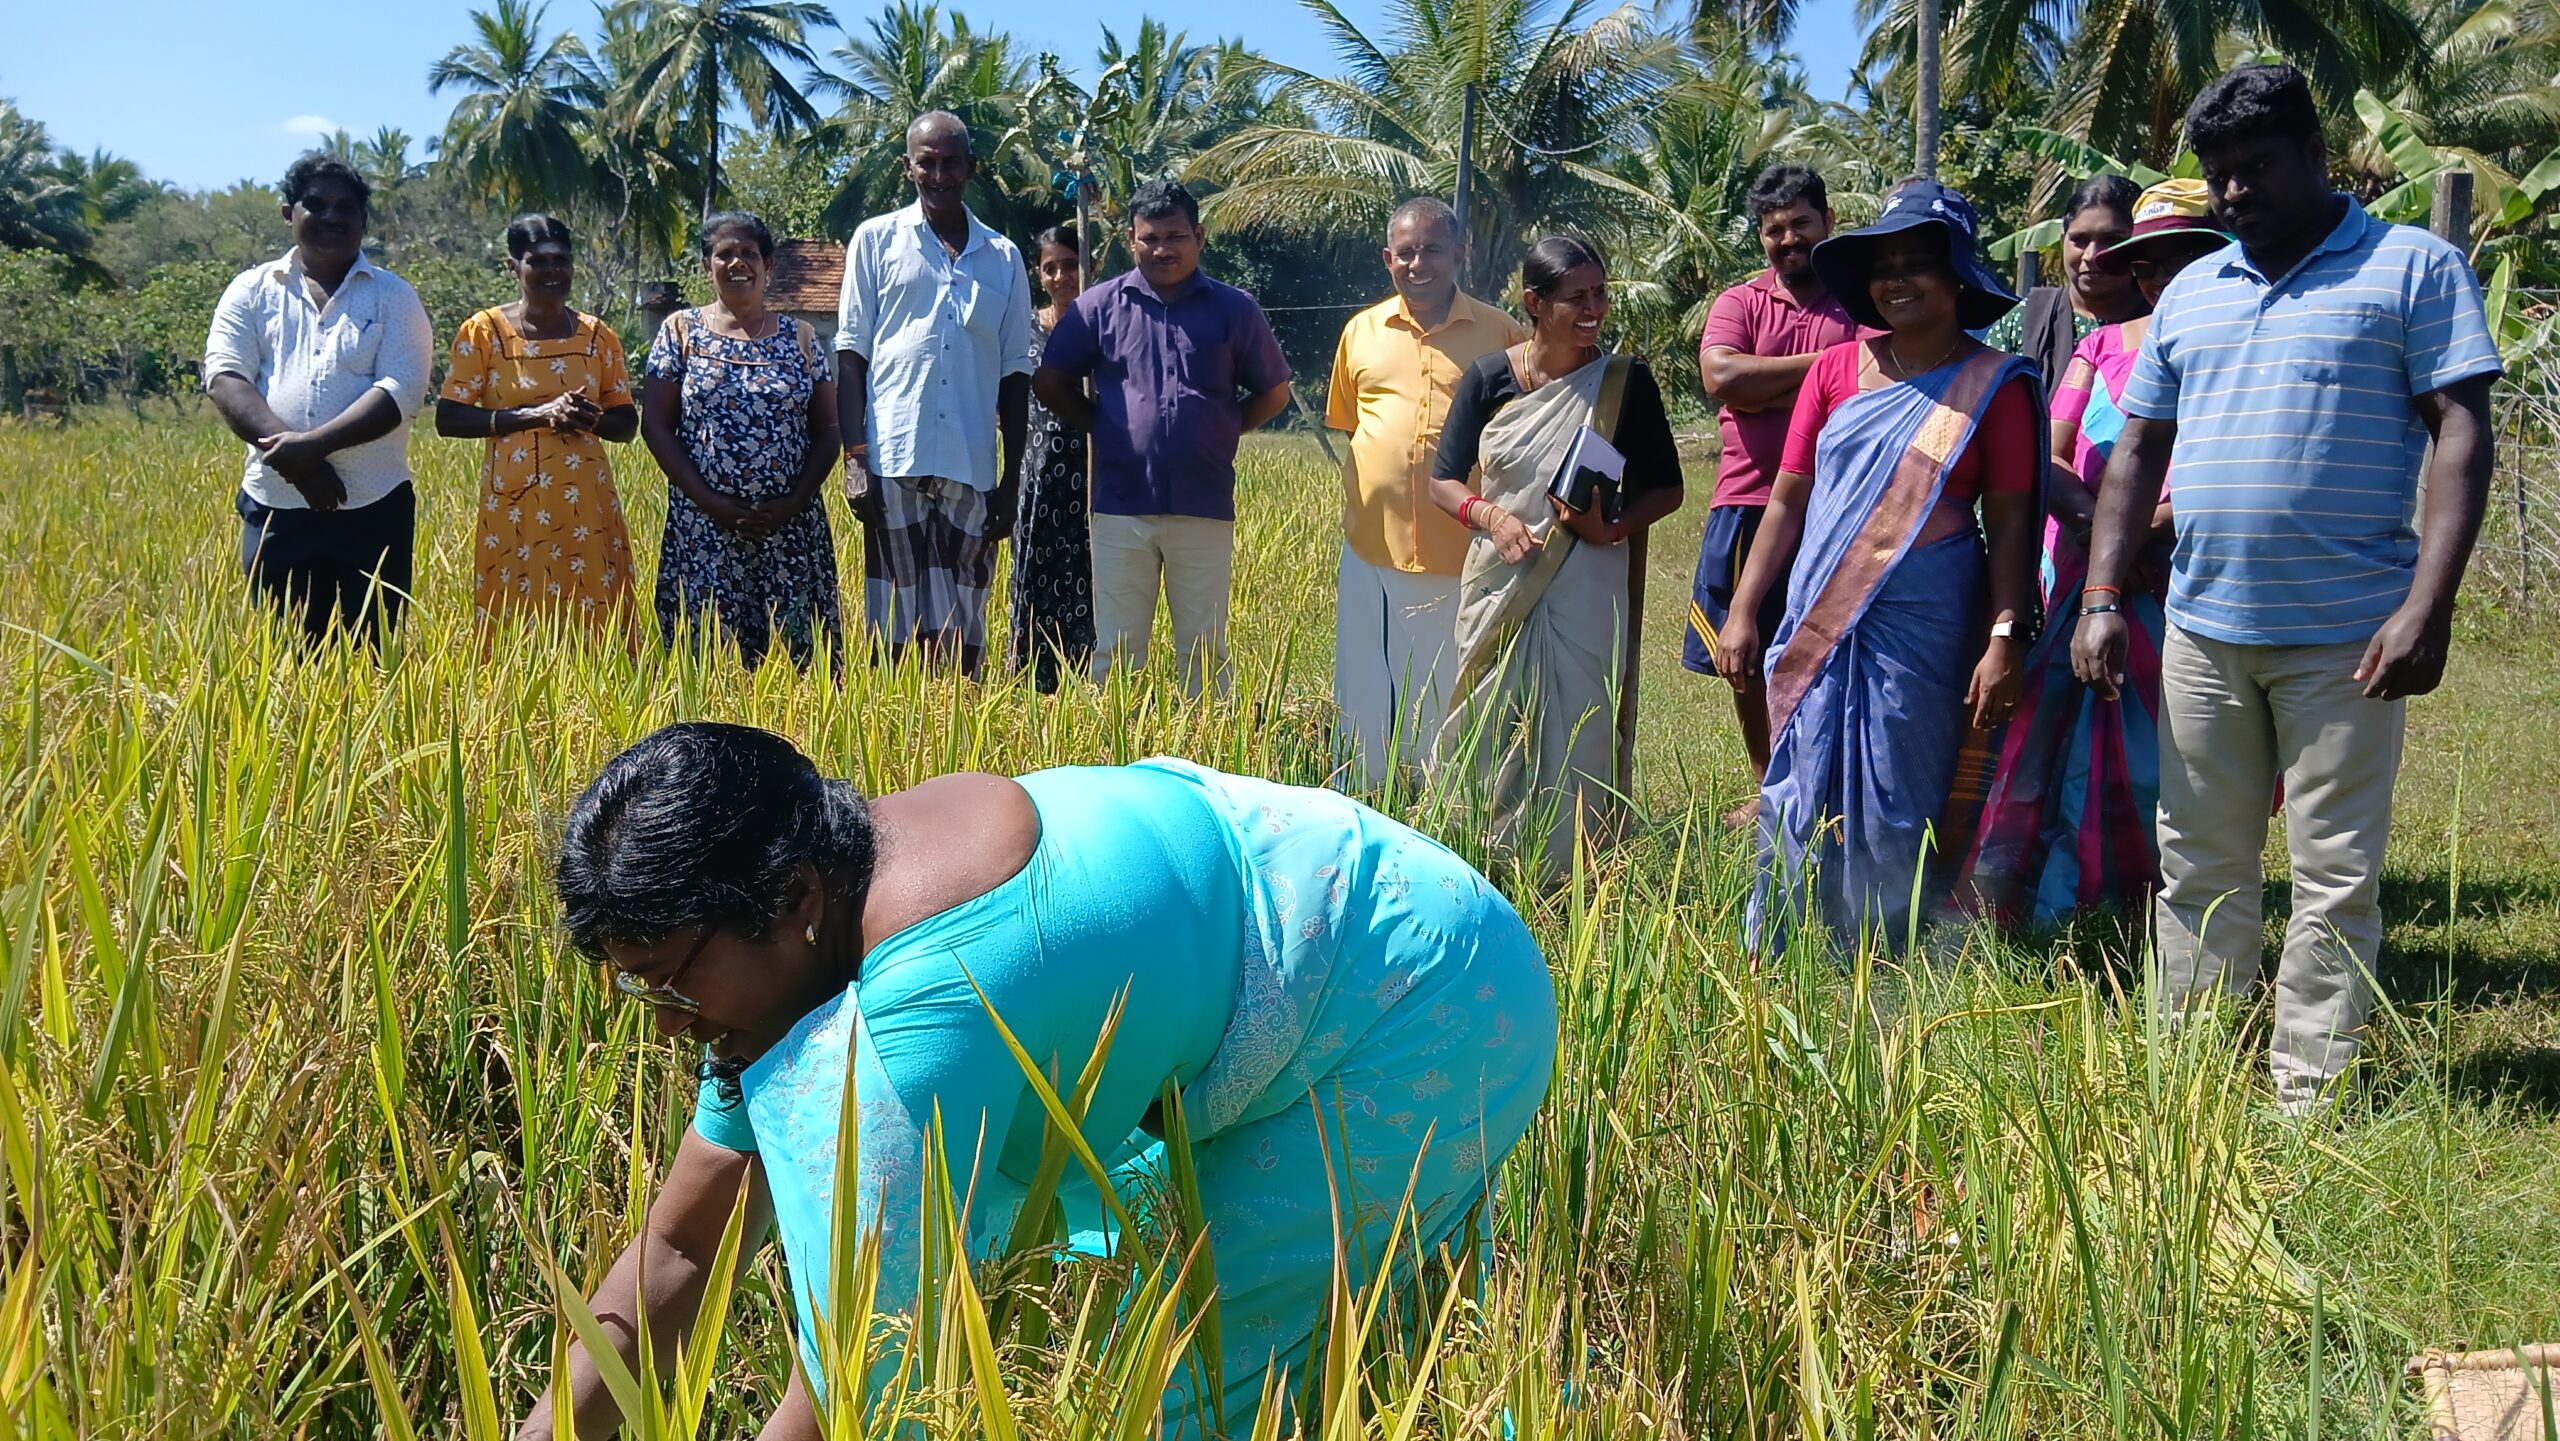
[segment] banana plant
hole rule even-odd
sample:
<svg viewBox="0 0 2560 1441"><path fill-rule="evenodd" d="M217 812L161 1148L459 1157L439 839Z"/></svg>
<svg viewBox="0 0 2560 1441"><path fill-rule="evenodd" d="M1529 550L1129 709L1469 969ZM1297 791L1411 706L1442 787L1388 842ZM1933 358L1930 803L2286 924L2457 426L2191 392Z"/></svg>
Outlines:
<svg viewBox="0 0 2560 1441"><path fill-rule="evenodd" d="M2052 164L2068 175L2082 178L2110 173L2124 175L2145 188L2172 177L2195 178L2201 171L2192 152L2180 149L2168 174L2140 162L2120 160L2073 136L2040 127L2020 125L2011 129L2011 139L2021 150L2040 161ZM1992 259L2005 263L2014 262L2023 252L2049 250L2061 243L2065 222L2059 217L2046 219L1989 242L1985 248Z"/></svg>
<svg viewBox="0 0 2560 1441"><path fill-rule="evenodd" d="M2468 169L2474 176L2473 255L2493 236L2529 222L2540 212L2543 200L2560 187L2560 150L2555 150L2519 178L2475 150L2429 145L2409 116L2368 90L2360 90L2354 98L2355 109L2369 136L2400 175L2401 183L2384 192L2367 208L2378 217L2400 223L2423 223L2429 215L2436 177L2456 168Z"/></svg>

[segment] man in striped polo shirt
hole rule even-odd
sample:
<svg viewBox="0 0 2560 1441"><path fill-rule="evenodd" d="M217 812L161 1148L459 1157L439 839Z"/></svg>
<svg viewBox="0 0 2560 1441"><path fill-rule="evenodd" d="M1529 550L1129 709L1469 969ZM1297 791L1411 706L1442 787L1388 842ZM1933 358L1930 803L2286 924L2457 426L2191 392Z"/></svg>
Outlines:
<svg viewBox="0 0 2560 1441"><path fill-rule="evenodd" d="M2247 65L2229 71L2198 96L2185 122L2222 223L2239 241L2192 264L2164 292L2121 406L2129 418L2099 493L2092 559L2073 650L2077 674L2110 696L2121 677L2128 632L2117 609L2165 477L2174 471L2175 548L2164 652L2156 1002L2172 1010L2201 995L2249 990L2259 976L2261 867L2269 794L2283 781L2294 904L2277 975L2270 1061L2280 1105L2304 1111L2354 1058L2369 1008L2382 924L2378 896L2407 697L2435 690L2444 670L2456 593L2483 517L2492 463L2489 391L2501 367L2464 254L2422 230L2384 223L2329 187L2318 114L2303 75L2288 66Z"/></svg>

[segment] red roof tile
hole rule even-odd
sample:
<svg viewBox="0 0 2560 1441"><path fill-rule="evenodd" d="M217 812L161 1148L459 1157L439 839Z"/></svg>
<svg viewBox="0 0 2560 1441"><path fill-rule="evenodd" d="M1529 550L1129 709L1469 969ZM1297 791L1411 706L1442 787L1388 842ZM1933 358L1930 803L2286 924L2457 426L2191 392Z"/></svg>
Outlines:
<svg viewBox="0 0 2560 1441"><path fill-rule="evenodd" d="M766 297L767 306L786 312L835 312L839 305L844 269L844 247L839 243L821 239L797 239L778 242L773 259Z"/></svg>

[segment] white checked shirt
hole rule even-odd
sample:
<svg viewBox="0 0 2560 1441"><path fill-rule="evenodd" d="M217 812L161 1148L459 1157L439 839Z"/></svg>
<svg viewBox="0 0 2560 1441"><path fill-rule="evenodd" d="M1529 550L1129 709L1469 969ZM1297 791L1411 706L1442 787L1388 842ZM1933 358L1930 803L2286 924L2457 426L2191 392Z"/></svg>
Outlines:
<svg viewBox="0 0 2560 1441"><path fill-rule="evenodd" d="M400 424L383 437L336 452L328 459L345 485L349 509L376 502L411 478L406 453L410 420L427 399L433 356L430 322L415 291L405 281L361 256L322 309L311 302L298 250L240 273L227 287L214 312L201 367L206 386L224 372L249 381L288 426L305 430L334 419L375 388L389 392L400 411ZM242 486L254 501L274 509L308 508L302 493L267 466L255 447L247 447Z"/></svg>
<svg viewBox="0 0 2560 1441"><path fill-rule="evenodd" d="M920 203L866 221L849 241L835 349L863 355L869 364L866 427L871 471L888 478L944 477L985 492L1000 483L996 402L1003 377L1031 372L1031 298L1027 272L1018 248L971 216L968 242L955 259L931 231Z"/></svg>

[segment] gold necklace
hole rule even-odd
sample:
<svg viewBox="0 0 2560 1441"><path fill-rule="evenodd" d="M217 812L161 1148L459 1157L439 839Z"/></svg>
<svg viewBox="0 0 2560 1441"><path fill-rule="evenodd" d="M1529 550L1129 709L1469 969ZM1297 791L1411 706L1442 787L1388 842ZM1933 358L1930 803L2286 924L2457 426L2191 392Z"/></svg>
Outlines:
<svg viewBox="0 0 2560 1441"><path fill-rule="evenodd" d="M1915 372L1908 368L1902 360L1891 337L1886 338L1887 356L1892 362L1898 381L1908 381ZM1929 365L1915 373L1926 374L1942 366L1970 337L1960 332L1957 338Z"/></svg>

